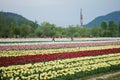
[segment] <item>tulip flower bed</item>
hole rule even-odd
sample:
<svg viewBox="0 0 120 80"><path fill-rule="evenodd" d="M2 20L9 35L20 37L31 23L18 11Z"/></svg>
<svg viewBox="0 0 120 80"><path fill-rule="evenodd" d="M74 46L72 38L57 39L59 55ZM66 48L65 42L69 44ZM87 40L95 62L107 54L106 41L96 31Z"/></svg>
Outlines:
<svg viewBox="0 0 120 80"><path fill-rule="evenodd" d="M48 61L60 59L73 58L87 56L93 56L106 54L115 53L119 53L120 52L120 48L114 48L112 49L95 50L91 50L83 51L69 52L56 53L50 54L40 54L32 55L18 56L4 57L0 57L0 62L1 60L0 65L1 66L7 66L15 64L21 64L32 63L39 62Z"/></svg>
<svg viewBox="0 0 120 80"><path fill-rule="evenodd" d="M50 54L57 53L70 52L84 51L91 50L98 50L107 49L120 48L120 45L108 45L106 46L90 46L86 47L88 46L82 47L77 47L69 48L65 48L51 49L35 50L19 50L5 51L0 51L0 57L4 57L17 56L31 55L42 54Z"/></svg>
<svg viewBox="0 0 120 80"><path fill-rule="evenodd" d="M5 45L0 46L0 51L3 50L29 50L33 49L31 50L41 49L45 49L56 48L60 48L71 47L75 47L88 46L99 46L112 45L119 45L120 43L120 41L116 42L112 41L114 42L95 42L81 43L66 43L58 44L60 43L56 44L42 44L28 45L10 45L12 46L8 45L10 46L7 45L3 46Z"/></svg>
<svg viewBox="0 0 120 80"><path fill-rule="evenodd" d="M92 74L102 73L105 72L113 70L117 70L120 69L120 53L115 54L115 53L113 54L101 55L97 56L83 57L74 58L61 60L57 60L53 61L43 62L32 64L18 65L14 65L6 67L0 67L0 71L1 71L0 75L0 79L3 80L73 80L73 79L85 76Z"/></svg>
<svg viewBox="0 0 120 80"><path fill-rule="evenodd" d="M77 43L72 43L50 44L46 44L26 45L0 45L0 80L70 80L81 77L93 74L106 72L112 70L116 70L120 69L120 42L115 41L111 42L107 41L108 42L104 42L100 41L102 42L90 42L82 43L75 42Z"/></svg>

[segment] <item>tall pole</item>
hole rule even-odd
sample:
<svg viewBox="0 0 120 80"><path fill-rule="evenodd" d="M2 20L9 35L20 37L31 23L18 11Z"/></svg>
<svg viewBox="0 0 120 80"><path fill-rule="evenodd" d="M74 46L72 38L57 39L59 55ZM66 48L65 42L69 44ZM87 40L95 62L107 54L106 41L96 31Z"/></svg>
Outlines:
<svg viewBox="0 0 120 80"><path fill-rule="evenodd" d="M82 11L82 7L80 10L80 25L82 28L83 24L83 18Z"/></svg>

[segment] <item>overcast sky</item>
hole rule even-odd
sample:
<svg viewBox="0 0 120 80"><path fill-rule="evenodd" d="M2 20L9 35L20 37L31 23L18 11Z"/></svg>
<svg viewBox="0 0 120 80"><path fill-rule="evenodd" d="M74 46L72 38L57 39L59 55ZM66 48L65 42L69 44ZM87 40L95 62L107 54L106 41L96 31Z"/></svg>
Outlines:
<svg viewBox="0 0 120 80"><path fill-rule="evenodd" d="M98 16L106 15L107 14L114 11L120 11L120 0L0 0L0 10L2 10L6 12L11 12L19 14L33 21L37 20L39 24L42 22L46 21L52 23L56 24L58 26L65 26L65 27L69 25L73 25L80 24L80 8L84 9L83 10L83 24L86 24Z"/></svg>

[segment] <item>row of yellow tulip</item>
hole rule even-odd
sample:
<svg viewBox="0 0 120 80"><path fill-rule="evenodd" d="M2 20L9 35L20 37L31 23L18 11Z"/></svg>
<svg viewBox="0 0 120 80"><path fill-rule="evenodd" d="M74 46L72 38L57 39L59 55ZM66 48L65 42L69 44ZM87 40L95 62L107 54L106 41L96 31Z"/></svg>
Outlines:
<svg viewBox="0 0 120 80"><path fill-rule="evenodd" d="M111 67L112 66L120 66L120 53L116 53L118 54L112 54L96 56L92 57L93 56L89 57L83 57L67 59L62 60L58 60L46 62L37 63L33 64L17 65L10 66L6 67L0 67L1 74L0 75L2 80L4 79L17 80L21 80L19 79L26 80L30 80L32 79L37 80L41 79L39 80L47 80L52 79L58 77L68 76L73 75L80 73L82 73L82 74L87 72L89 73L96 70L96 71L103 68L106 69Z"/></svg>
<svg viewBox="0 0 120 80"><path fill-rule="evenodd" d="M4 57L15 56L20 56L29 55L42 54L49 54L58 53L62 52L60 53L65 52L72 52L79 51L92 50L96 50L107 49L116 48L120 48L120 45L108 45L106 46L92 46L86 47L88 46L84 47L80 47L68 48L64 48L54 49L50 49L36 50L25 50L11 51L0 51L0 57Z"/></svg>

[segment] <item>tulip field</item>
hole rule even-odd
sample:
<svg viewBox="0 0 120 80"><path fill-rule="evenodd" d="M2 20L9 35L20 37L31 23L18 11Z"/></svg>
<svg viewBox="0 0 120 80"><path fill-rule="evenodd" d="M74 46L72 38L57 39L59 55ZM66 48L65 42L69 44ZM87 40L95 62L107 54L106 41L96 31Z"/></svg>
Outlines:
<svg viewBox="0 0 120 80"><path fill-rule="evenodd" d="M116 70L120 70L120 40L119 38L112 40L114 39L109 39L105 38L107 39L98 39L92 41L92 39L87 39L91 41L87 41L89 42L83 40L81 41L77 41L71 42L73 41L59 42L47 42L41 43L36 40L35 45L33 40L32 44L29 42L27 42L27 44L22 40L18 43L17 39L14 43L14 40L8 40L9 42L5 39L0 40L0 80L72 80L83 77L96 74L103 73ZM29 40L30 39L26 40L29 41ZM30 40L31 41L34 39Z"/></svg>

